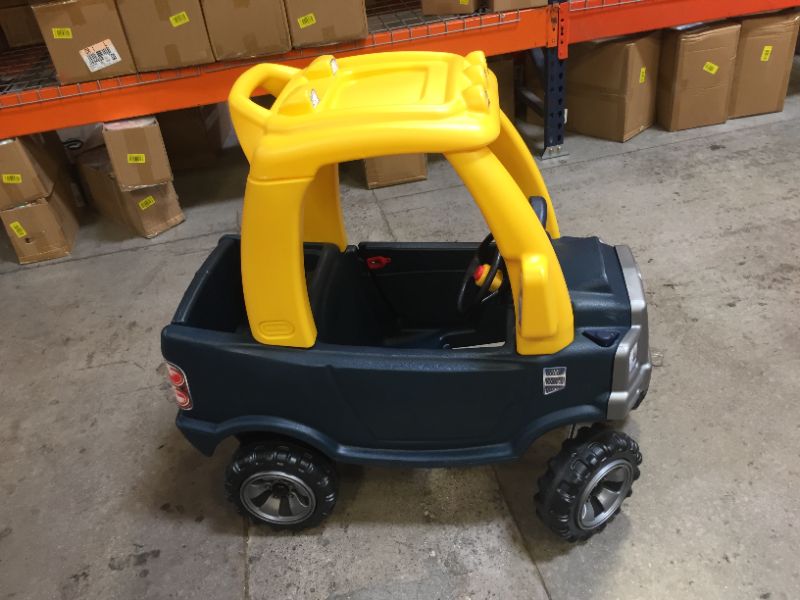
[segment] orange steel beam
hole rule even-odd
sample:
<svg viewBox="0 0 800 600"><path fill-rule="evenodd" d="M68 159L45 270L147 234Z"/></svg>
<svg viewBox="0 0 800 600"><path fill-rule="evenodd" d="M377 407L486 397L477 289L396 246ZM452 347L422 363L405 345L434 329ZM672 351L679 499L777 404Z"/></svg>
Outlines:
<svg viewBox="0 0 800 600"><path fill-rule="evenodd" d="M8 137L98 122L127 118L224 101L237 77L258 60L245 63L220 63L157 73L143 74L81 84L49 87L33 91L0 95L0 138ZM392 50L419 50L442 51L466 54L474 50L482 50L490 55L503 54L548 45L550 14L548 7L454 19L373 34L365 40L328 47L323 50L295 51L280 56L264 57L260 61L305 66L321 53L345 56Z"/></svg>
<svg viewBox="0 0 800 600"><path fill-rule="evenodd" d="M626 3L622 0L617 4L612 0L583 0L572 7L569 14L569 43L574 43L653 30L702 21L710 21L800 6L800 0L644 0Z"/></svg>

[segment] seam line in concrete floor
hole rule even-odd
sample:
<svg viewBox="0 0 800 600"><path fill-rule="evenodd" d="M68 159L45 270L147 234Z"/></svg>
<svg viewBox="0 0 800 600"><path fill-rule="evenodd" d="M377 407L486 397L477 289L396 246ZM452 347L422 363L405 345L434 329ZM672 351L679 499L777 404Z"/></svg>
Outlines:
<svg viewBox="0 0 800 600"><path fill-rule="evenodd" d="M243 545L244 553L243 551L244 565L243 572L244 576L243 587L243 600L251 600L250 587L249 588L250 574L249 556L250 534L250 525L248 520L246 517L242 517L243 527Z"/></svg>
<svg viewBox="0 0 800 600"><path fill-rule="evenodd" d="M496 483L500 492L499 496L502 500L506 512L513 522L519 536L519 540L522 545L534 568L537 576L548 600L552 600L552 596L545 580L537 562L531 551L529 544L527 542L521 526L517 519L515 511L512 511L505 494L503 492L503 488L495 466L491 464L491 469Z"/></svg>
<svg viewBox="0 0 800 600"><path fill-rule="evenodd" d="M386 215L377 198L374 198L373 201L378 210L382 220L388 231L393 242L397 241L397 236L394 231Z"/></svg>

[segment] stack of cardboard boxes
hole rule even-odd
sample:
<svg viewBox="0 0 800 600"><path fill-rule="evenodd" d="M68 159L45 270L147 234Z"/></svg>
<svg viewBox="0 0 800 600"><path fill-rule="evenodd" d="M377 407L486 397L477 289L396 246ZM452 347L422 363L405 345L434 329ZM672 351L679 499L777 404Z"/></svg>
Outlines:
<svg viewBox="0 0 800 600"><path fill-rule="evenodd" d="M106 145L89 150L78 157L78 166L87 192L94 207L104 216L127 227L139 235L150 238L184 221L184 217L172 181L172 172L157 121L153 116L104 124L102 133Z"/></svg>
<svg viewBox="0 0 800 600"><path fill-rule="evenodd" d="M30 8L24 5L8 16L8 27L22 33L19 11L27 11L28 22L40 42L44 38L61 84L68 84L151 71L184 67L222 60L238 59L285 52L293 48L322 45L367 37L368 29L364 0L201 0L59 0L34 4L33 11L38 27L33 26ZM4 11L0 9L0 26L5 27L3 17ZM20 4L25 0L6 0Z"/></svg>
<svg viewBox="0 0 800 600"><path fill-rule="evenodd" d="M729 118L781 111L786 94L800 19L800 12L785 12L758 16L737 21L687 26L628 38L591 42L571 47L567 66L566 89L567 129L594 137L624 142L658 122L668 132L723 123ZM530 60L526 66L526 86L542 93ZM529 111L528 121L541 122Z"/></svg>
<svg viewBox="0 0 800 600"><path fill-rule="evenodd" d="M9 139L0 141L0 218L21 264L29 263L63 257L70 253L78 230L78 224L73 184L69 176L61 140L53 133Z"/></svg>

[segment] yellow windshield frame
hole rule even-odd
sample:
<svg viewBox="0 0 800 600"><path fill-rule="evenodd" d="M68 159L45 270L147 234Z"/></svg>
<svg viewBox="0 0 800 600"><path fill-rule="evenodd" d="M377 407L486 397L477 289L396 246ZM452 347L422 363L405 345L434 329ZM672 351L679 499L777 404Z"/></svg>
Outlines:
<svg viewBox="0 0 800 600"><path fill-rule="evenodd" d="M496 78L487 67L484 54L476 51L464 57L452 54L425 52L401 52L354 56L337 61L331 56L321 56L304 70L269 64L257 65L243 74L232 88L229 101L234 126L250 166L244 201L241 248L242 280L247 311L253 337L263 344L301 348L315 346L317 334L305 281L303 242L328 242L345 251L347 241L339 198L338 162L401 153L443 153L471 193L494 236L507 265L517 315L516 348L523 355L555 353L571 343L574 333L572 308L561 268L548 237L559 238L558 224L549 195L534 160L521 137L499 107ZM546 229L541 226L528 201L529 196L545 197L548 214ZM277 97L269 110L258 105L250 99L258 87Z"/></svg>

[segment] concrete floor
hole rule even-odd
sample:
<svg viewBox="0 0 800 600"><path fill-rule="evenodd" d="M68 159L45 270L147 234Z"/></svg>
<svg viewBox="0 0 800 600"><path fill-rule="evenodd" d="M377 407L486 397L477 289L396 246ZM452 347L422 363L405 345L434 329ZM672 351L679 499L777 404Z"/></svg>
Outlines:
<svg viewBox="0 0 800 600"><path fill-rule="evenodd" d="M179 436L159 351L159 329L167 322L191 276L222 233L237 230L245 167L232 156L214 170L177 179L188 222L152 241L140 240L95 219L83 228L72 258L22 269L13 263L7 244L0 248L0 391L0 599L354 599L477 599L629 600L666 598L793 600L800 597L799 459L800 315L800 77L795 77L786 112L673 135L652 129L624 145L570 136L571 157L543 165L564 232L631 244L642 267L650 300L651 335L658 366L647 401L624 426L641 443L645 457L642 475L623 512L603 534L577 547L559 542L538 523L530 506L536 478L565 435L561 430L545 437L518 464L441 471L344 468L340 504L324 527L292 536L244 524L223 500L221 474L233 446L228 444L208 461ZM433 160L428 181L370 192L357 187L345 172L344 203L352 239L477 240L487 231L479 214L445 163Z"/></svg>

